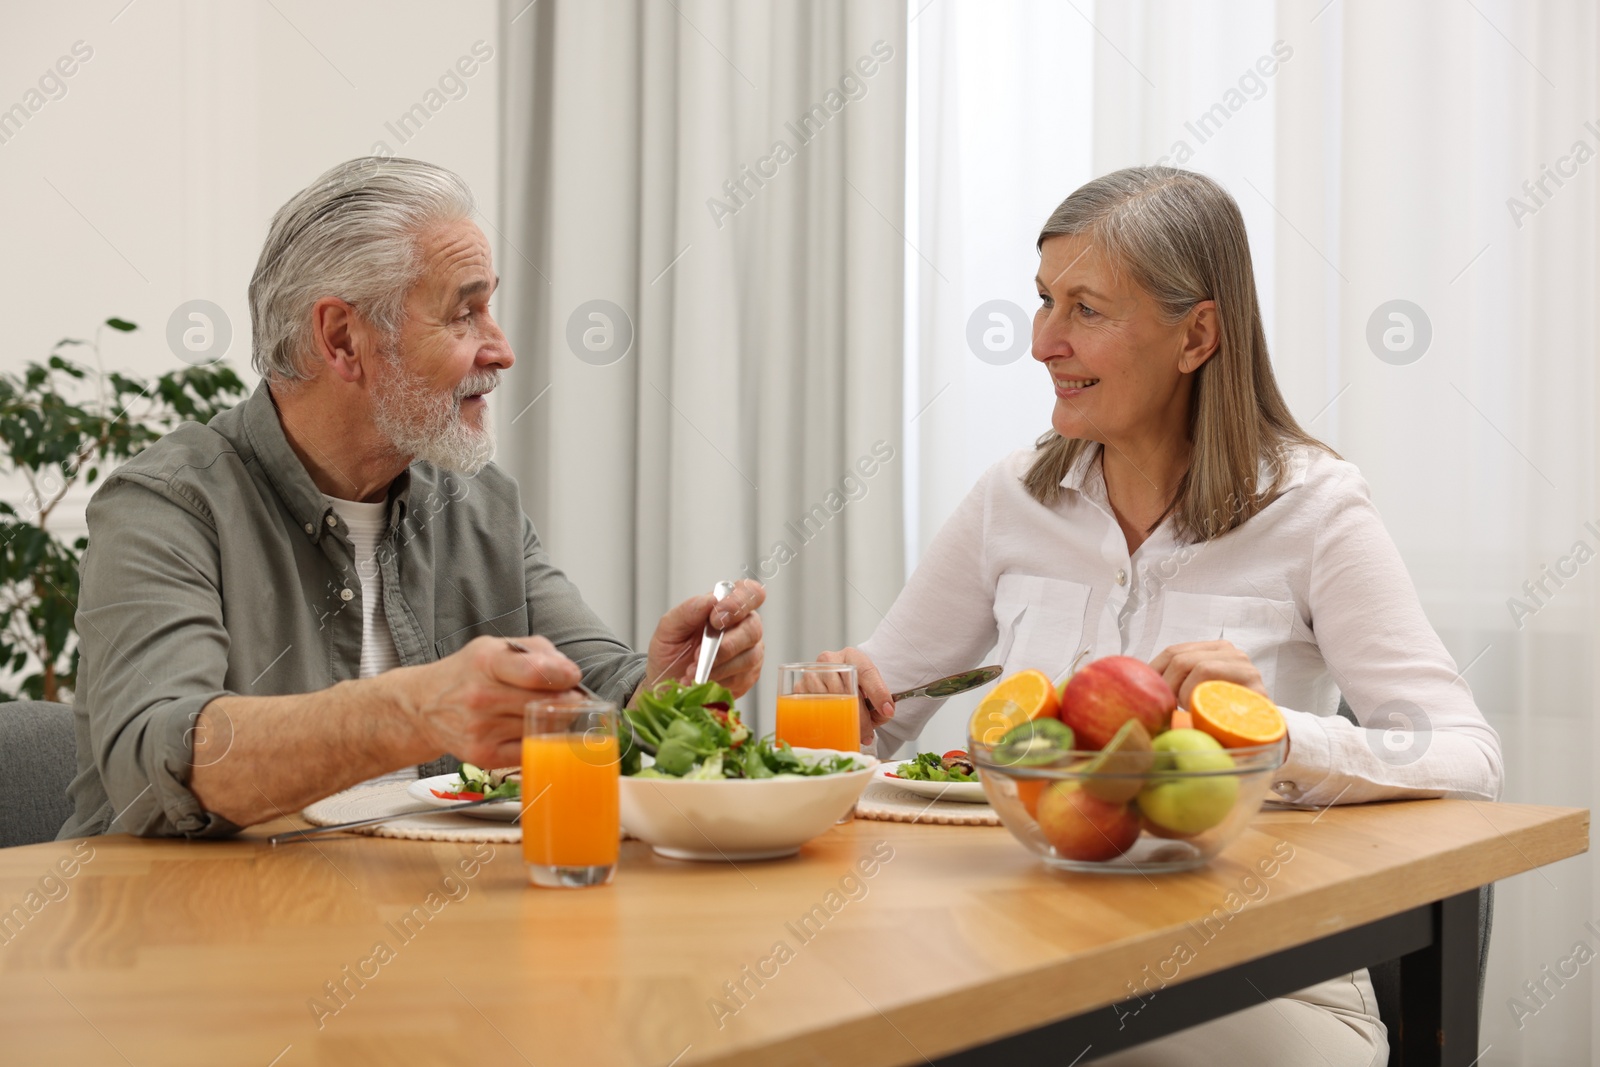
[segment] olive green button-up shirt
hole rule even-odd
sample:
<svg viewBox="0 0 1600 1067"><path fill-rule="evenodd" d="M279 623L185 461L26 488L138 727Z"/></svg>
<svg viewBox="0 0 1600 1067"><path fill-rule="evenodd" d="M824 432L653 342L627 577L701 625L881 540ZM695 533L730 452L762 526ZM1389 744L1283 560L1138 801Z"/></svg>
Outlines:
<svg viewBox="0 0 1600 1067"><path fill-rule="evenodd" d="M195 723L202 709L218 696L307 694L359 676L363 618L362 593L349 532L289 446L265 382L247 400L204 425L187 422L114 471L95 494L87 510L89 534L76 621L82 653L75 701L78 771L69 791L76 808L60 837L124 831L148 835L223 836L239 828L202 807L189 788ZM621 705L642 679L646 659L615 638L544 552L512 479L492 463L470 478L417 462L390 488L387 530L377 552L384 615L402 666L428 663L449 655L478 635L544 636L581 668L586 685ZM418 773L443 773L456 765L443 755Z"/></svg>

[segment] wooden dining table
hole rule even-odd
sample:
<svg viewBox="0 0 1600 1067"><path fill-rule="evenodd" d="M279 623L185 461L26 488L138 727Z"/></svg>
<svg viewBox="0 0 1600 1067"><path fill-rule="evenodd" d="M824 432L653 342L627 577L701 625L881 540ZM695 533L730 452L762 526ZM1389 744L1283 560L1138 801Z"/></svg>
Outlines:
<svg viewBox="0 0 1600 1067"><path fill-rule="evenodd" d="M1244 1006L1244 982L1256 1002L1394 955L1435 966L1443 1062L1465 1066L1477 1058L1477 961L1463 959L1478 887L1585 851L1588 811L1525 805L1432 800L1263 813L1218 857L1199 871L1148 876L1071 874L1050 870L1000 828L855 821L828 831L790 859L735 864L670 861L629 840L613 885L576 891L528 887L518 846L408 841L341 834L273 848L264 837L298 823L284 820L224 841L155 840L113 836L0 850L0 1063L161 1065L592 1065L1022 1063L1084 1064L1105 1053Z"/></svg>

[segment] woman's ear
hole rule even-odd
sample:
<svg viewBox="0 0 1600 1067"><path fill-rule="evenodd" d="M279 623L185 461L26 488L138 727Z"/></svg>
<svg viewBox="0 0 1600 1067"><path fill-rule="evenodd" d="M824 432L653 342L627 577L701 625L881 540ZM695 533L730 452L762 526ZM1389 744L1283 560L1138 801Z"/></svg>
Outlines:
<svg viewBox="0 0 1600 1067"><path fill-rule="evenodd" d="M1214 355L1220 343L1220 326L1214 300L1203 300L1196 304L1188 314L1184 330L1183 345L1179 358L1178 366L1181 373L1192 373Z"/></svg>

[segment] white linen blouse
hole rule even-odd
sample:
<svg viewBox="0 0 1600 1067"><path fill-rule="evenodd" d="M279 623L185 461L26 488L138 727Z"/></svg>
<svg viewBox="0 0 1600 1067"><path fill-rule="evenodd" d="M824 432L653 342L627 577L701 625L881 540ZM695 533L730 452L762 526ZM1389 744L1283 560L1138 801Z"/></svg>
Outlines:
<svg viewBox="0 0 1600 1067"><path fill-rule="evenodd" d="M1047 508L1028 495L1021 480L1036 453L1022 449L989 469L941 529L888 614L862 647L895 692L980 664L990 648L1007 673L1033 667L1059 678L1083 649L1091 660L1119 653L1147 661L1172 644L1225 638L1248 654L1287 719L1291 751L1273 786L1283 800L1317 806L1392 798L1454 797L1496 799L1503 784L1499 740L1428 620L1357 467L1309 446L1290 448L1283 494L1245 523L1210 542L1182 543L1169 516L1131 556L1106 496L1096 445L1068 473L1057 505ZM885 757L916 738L940 702L921 697L897 703L894 718L878 729L877 752ZM1361 725L1337 715L1341 692Z"/></svg>

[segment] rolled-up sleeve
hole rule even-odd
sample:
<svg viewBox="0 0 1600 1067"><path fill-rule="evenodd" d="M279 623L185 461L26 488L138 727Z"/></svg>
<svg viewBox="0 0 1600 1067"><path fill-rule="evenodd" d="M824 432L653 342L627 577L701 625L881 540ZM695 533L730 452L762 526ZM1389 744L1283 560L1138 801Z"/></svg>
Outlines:
<svg viewBox="0 0 1600 1067"><path fill-rule="evenodd" d="M528 611L532 632L546 638L581 669L585 684L620 707L626 705L646 672L646 655L634 652L615 635L584 601L578 589L546 554L531 520L524 517L524 566Z"/></svg>
<svg viewBox="0 0 1600 1067"><path fill-rule="evenodd" d="M94 496L87 510L89 544L83 561L76 621L81 650L79 687L74 700L87 715L91 757L103 783L113 816L110 828L143 835L224 836L240 828L204 810L189 787L196 723L203 708L227 690L229 638L224 625L217 532L212 517L158 480L126 473L113 476Z"/></svg>

